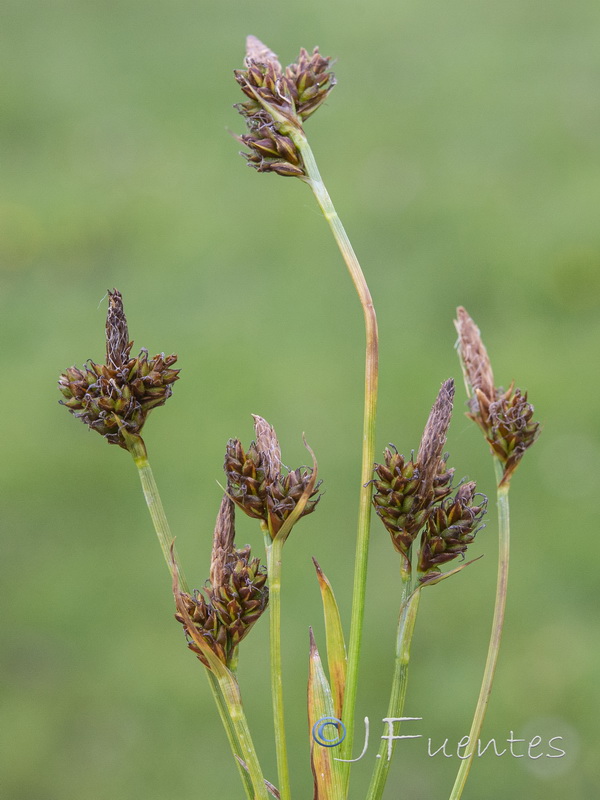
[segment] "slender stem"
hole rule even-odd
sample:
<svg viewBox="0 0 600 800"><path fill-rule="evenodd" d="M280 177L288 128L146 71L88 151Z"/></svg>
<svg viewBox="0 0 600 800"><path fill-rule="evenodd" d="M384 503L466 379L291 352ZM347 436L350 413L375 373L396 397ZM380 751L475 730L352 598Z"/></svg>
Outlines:
<svg viewBox="0 0 600 800"><path fill-rule="evenodd" d="M359 297L363 310L366 334L365 390L363 425L363 442L356 551L347 676L344 698L343 717L348 733L342 747L344 758L351 758L359 663L364 617L372 490L370 482L375 456L375 428L377 401L378 367L378 336L376 316L370 292L358 260L321 177L311 149L304 137L300 135L295 142L301 152L305 166L309 184L331 229L345 262ZM344 765L346 772L346 793L349 779L349 765Z"/></svg>
<svg viewBox="0 0 600 800"><path fill-rule="evenodd" d="M498 484L497 496L499 536L498 572L495 605L490 639L485 667L479 695L469 735L469 743L466 749L449 800L459 800L467 780L480 735L492 687L499 651L504 621L508 579L510 535L509 512L509 483L500 486L504 468L498 459L494 459L495 470Z"/></svg>
<svg viewBox="0 0 600 800"><path fill-rule="evenodd" d="M403 575L403 582L402 603L400 611L396 644L396 652L394 672L387 716L390 721L386 727L379 749L379 757L376 762L366 800L378 800L382 797L388 775L392 755L395 745L395 740L390 738L393 724L392 720L398 720L402 715L407 691L410 650L415 625L421 591L419 587L414 593L410 594L411 585L409 576ZM393 729L397 736L398 726Z"/></svg>
<svg viewBox="0 0 600 800"><path fill-rule="evenodd" d="M252 800L257 797L268 797L261 772L249 734L242 707L238 688L234 678L218 679L211 671L207 670L211 689L229 742L237 764L247 796ZM154 476L149 463L143 439L126 433L125 438L130 452L138 469L143 491L150 514L164 556L170 571L173 567L171 548L173 539ZM184 591L189 592L177 558L174 565L179 575L179 584ZM244 769L237 758L241 758L249 769ZM237 695L239 708L234 703ZM263 787L259 793L257 786ZM251 789L254 782L255 790Z"/></svg>
<svg viewBox="0 0 600 800"><path fill-rule="evenodd" d="M219 686L235 736L239 745L239 754L247 768L253 788L252 800L269 800L268 792L251 736L243 708L239 687L235 676L228 670L224 669L222 673L215 676Z"/></svg>
<svg viewBox="0 0 600 800"><path fill-rule="evenodd" d="M212 671L208 669L206 671L212 693L234 757L244 788L246 795L249 800L253 800L254 794L252 780L249 771L242 766L239 759L244 760L235 725L230 715L228 707L221 687L218 680Z"/></svg>
<svg viewBox="0 0 600 800"><path fill-rule="evenodd" d="M157 536L166 562L170 572L172 568L171 550L174 539L171 533L168 521L163 507L156 482L148 460L146 449L143 441L140 437L129 434L124 434L127 445L137 467L144 495ZM175 565L178 571L179 579L179 584L183 590L189 593L187 584L177 558L175 558Z"/></svg>
<svg viewBox="0 0 600 800"><path fill-rule="evenodd" d="M266 548L267 556L267 567L269 579L270 644L270 657L271 683L275 738L279 788L281 800L290 800L291 794L285 731L282 664L281 651L281 558L283 543L280 539L275 538Z"/></svg>

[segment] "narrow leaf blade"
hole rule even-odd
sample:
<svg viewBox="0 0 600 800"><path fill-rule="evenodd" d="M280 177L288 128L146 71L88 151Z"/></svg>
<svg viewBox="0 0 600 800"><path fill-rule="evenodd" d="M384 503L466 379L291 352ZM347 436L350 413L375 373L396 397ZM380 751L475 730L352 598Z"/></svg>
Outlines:
<svg viewBox="0 0 600 800"><path fill-rule="evenodd" d="M317 561L313 557L322 597L326 634L327 661L335 715L341 719L342 715L343 702L346 680L347 658L343 630L339 610L332 587Z"/></svg>
<svg viewBox="0 0 600 800"><path fill-rule="evenodd" d="M311 766L314 778L314 800L338 800L342 795L343 782L339 762L334 760L335 754L339 752L336 742L340 744L345 734L344 730L335 714L331 692L311 629L310 634L310 646L308 692L308 714L311 757Z"/></svg>

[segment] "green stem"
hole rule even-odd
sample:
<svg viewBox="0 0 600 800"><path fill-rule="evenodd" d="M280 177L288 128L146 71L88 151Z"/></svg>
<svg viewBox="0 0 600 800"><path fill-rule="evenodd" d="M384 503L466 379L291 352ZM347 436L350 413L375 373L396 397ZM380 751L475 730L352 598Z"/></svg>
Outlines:
<svg viewBox="0 0 600 800"><path fill-rule="evenodd" d="M465 751L449 800L459 800L463 792L477 747L492 687L499 651L504 621L508 579L510 535L509 510L509 483L501 484L503 473L503 467L499 459L493 459L498 484L497 497L499 534L498 574L494 612L490 639L485 667L479 695L469 735L469 743Z"/></svg>
<svg viewBox="0 0 600 800"><path fill-rule="evenodd" d="M222 674L216 675L215 679L218 683L232 728L239 745L239 755L246 765L253 789L252 800L269 800L268 792L251 736L243 708L239 687L234 675L229 670L224 669Z"/></svg>
<svg viewBox="0 0 600 800"><path fill-rule="evenodd" d="M271 683L275 738L279 788L281 800L290 800L291 794L285 731L282 664L281 651L281 557L283 544L282 540L276 538L266 546L269 587L270 641L270 657Z"/></svg>
<svg viewBox="0 0 600 800"><path fill-rule="evenodd" d="M222 690L219 681L211 670L207 669L206 671L212 693L234 757L244 788L248 800L253 800L254 796L252 779L249 771L244 768L238 759L244 760L235 725L231 716Z"/></svg>
<svg viewBox="0 0 600 800"><path fill-rule="evenodd" d="M234 677L227 675L217 678L212 671L207 670L211 689L247 795L249 799L260 798L268 799L263 777L254 750L241 704L239 689ZM170 572L174 568L178 569L179 584L184 591L189 592L177 558L170 555L173 539L154 476L148 460L145 446L141 438L124 432L124 438L138 470L144 495L158 539ZM248 769L244 769L237 758L242 758Z"/></svg>
<svg viewBox="0 0 600 800"><path fill-rule="evenodd" d="M391 756L395 747L395 739L388 739L392 732L393 720L402 717L407 690L410 655L410 649L415 626L421 590L419 587L411 594L411 586L410 577L403 573L403 582L402 603L400 611L396 644L396 651L394 672L387 716L390 721L386 727L379 749L379 757L376 762L366 800L380 800L383 794L391 762ZM393 735L396 735L399 728L395 726Z"/></svg>
<svg viewBox="0 0 600 800"><path fill-rule="evenodd" d="M303 136L296 136L295 142L302 155L307 175L307 180L331 229L345 262L360 300L364 315L366 338L365 385L363 425L363 442L356 551L347 676L344 698L343 718L348 734L342 746L344 758L351 758L359 664L364 618L372 490L370 482L375 458L375 428L377 401L378 367L378 336L376 316L370 292L358 260L321 177L312 150ZM349 780L349 764L345 764L345 771L346 794Z"/></svg>
<svg viewBox="0 0 600 800"><path fill-rule="evenodd" d="M129 451L137 468L147 506L166 562L171 573L173 563L171 551L174 541L162 503L154 476L148 460L145 446L142 438L122 431ZM189 593L188 586L177 559L174 554L175 567L178 571L180 588Z"/></svg>

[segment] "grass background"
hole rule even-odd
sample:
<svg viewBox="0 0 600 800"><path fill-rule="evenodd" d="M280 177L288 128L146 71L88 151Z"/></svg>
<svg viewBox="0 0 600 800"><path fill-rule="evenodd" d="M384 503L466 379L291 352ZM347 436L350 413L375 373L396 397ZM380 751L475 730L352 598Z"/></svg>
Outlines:
<svg viewBox="0 0 600 800"><path fill-rule="evenodd" d="M455 306L464 303L481 326L500 384L515 378L528 391L545 430L512 482L513 560L505 637L484 736L564 737L562 760L485 756L474 766L464 797L469 799L588 800L598 787L599 541L595 516L600 460L597 363L600 291L599 6L592 0L451 1L265 3L6 0L2 30L2 195L0 203L2 411L0 416L2 560L0 783L10 800L236 798L242 795L200 664L186 651L173 611L168 579L129 457L86 430L57 405L56 377L68 365L102 357L106 288L122 290L135 345L179 354L182 377L167 408L154 414L144 434L187 574L199 585L206 578L226 438L251 439L251 412L274 423L290 466L305 462L303 431L317 454L326 491L318 512L301 523L286 546L284 569L284 662L295 796L311 796L304 701L309 624L323 644L322 610L309 556L316 555L335 586L345 620L349 615L360 447L363 345L360 309L333 242L307 189L294 181L247 170L228 131L243 128L231 105L240 99L231 71L241 64L245 34L259 35L288 63L302 44L335 56L339 84L307 129L325 178L365 269L378 310L382 347L378 452L391 440L407 453L415 447L440 381L459 376L452 322ZM428 757L426 741L456 743L468 730L487 645L495 576L494 505L472 552L486 556L466 573L426 592L417 626L406 714L424 717L411 731L426 738L400 744L385 798L447 798L458 758ZM372 719L372 748L353 770L353 798L364 796L387 699L399 587L388 535L375 522L358 714ZM267 668L267 623L262 621L243 648L240 672L246 705L266 774L275 781ZM493 469L478 431L461 414L461 386L448 445L457 474L473 477L493 496ZM259 531L240 518L239 539L261 550Z"/></svg>

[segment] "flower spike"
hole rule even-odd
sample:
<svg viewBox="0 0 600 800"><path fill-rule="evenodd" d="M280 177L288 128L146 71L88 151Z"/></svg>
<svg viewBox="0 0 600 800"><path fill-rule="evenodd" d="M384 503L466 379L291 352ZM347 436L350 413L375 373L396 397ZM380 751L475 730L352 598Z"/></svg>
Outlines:
<svg viewBox="0 0 600 800"><path fill-rule="evenodd" d="M455 323L458 334L458 348L464 375L469 407L468 417L478 424L485 436L495 457L501 462L504 468L501 484L508 483L525 452L536 440L540 431L539 422L533 422L534 407L528 402L527 394L516 388L513 381L507 391L495 386L491 364L477 326L464 308L459 306Z"/></svg>
<svg viewBox="0 0 600 800"><path fill-rule="evenodd" d="M82 370L74 366L67 369L59 378L58 386L65 399L60 401L73 415L106 438L109 443L128 449L127 435L139 435L151 410L164 404L172 393L172 384L179 378L179 369L171 369L177 360L176 354L166 356L162 353L150 359L146 349L142 349L137 357L131 359L130 354L133 344L129 339L128 327L120 292L115 289L108 292L109 302L106 324L106 365L98 365L90 359Z"/></svg>
<svg viewBox="0 0 600 800"><path fill-rule="evenodd" d="M270 537L274 538L300 503L305 491L309 491L309 497L299 516L306 516L313 511L319 500L318 489L320 482L314 486L315 470L306 466L283 472L280 448L274 429L261 416L253 415L256 439L245 452L239 439L230 439L227 445L224 467L227 477L227 492L232 501L249 516L263 521L268 526Z"/></svg>
<svg viewBox="0 0 600 800"><path fill-rule="evenodd" d="M250 165L260 172L274 172L280 175L305 178L306 173L304 162L296 141L297 136L304 136L303 123L324 102L335 83L335 79L329 68L331 59L321 56L317 47L310 54L303 48L295 62L283 69L276 55L256 37L248 36L246 46L245 69L234 71L235 78L248 99L235 107L245 118L250 132L236 138L249 148L251 152L242 154Z"/></svg>

